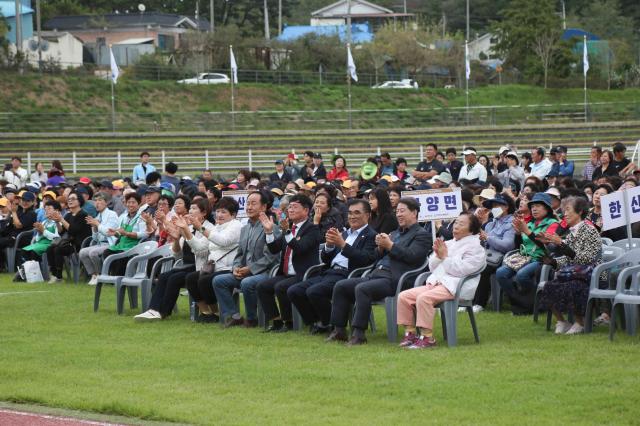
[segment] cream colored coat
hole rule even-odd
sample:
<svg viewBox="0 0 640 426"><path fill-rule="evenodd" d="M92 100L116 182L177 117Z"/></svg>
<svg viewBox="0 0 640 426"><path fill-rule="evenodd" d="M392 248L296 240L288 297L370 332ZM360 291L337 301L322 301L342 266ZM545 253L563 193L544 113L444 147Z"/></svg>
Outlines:
<svg viewBox="0 0 640 426"><path fill-rule="evenodd" d="M478 235L471 235L458 240L453 239L445 242L448 250L448 256L443 260L439 259L434 252L429 256L429 269L432 273L427 280L427 284L434 284L439 281L451 294L455 296L457 287L463 277L482 271L486 265L486 253L480 242ZM470 300L474 297L480 278L478 277L466 282L461 290L460 298L464 300Z"/></svg>

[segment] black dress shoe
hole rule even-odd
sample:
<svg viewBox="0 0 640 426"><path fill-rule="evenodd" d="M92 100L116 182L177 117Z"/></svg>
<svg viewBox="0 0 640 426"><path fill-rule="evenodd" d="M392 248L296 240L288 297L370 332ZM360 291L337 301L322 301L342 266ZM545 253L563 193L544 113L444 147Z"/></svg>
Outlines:
<svg viewBox="0 0 640 426"><path fill-rule="evenodd" d="M323 334L328 333L332 330L330 326L323 326L315 324L311 326L309 331L311 335Z"/></svg>
<svg viewBox="0 0 640 426"><path fill-rule="evenodd" d="M349 340L346 345L349 346L355 346L362 345L367 343L367 339L364 337L352 336Z"/></svg>
<svg viewBox="0 0 640 426"><path fill-rule="evenodd" d="M219 316L215 314L202 314L202 313L197 317L196 322L201 323L218 323L220 320Z"/></svg>
<svg viewBox="0 0 640 426"><path fill-rule="evenodd" d="M348 341L348 337L345 329L339 329L335 328L325 340L325 342L346 342Z"/></svg>
<svg viewBox="0 0 640 426"><path fill-rule="evenodd" d="M263 331L263 332L267 333L272 332L277 332L284 327L284 322L280 320L274 320L272 324Z"/></svg>
<svg viewBox="0 0 640 426"><path fill-rule="evenodd" d="M276 330L274 330L274 332L279 333L285 333L291 330L293 330L293 323L289 321L285 321L283 325L280 329Z"/></svg>

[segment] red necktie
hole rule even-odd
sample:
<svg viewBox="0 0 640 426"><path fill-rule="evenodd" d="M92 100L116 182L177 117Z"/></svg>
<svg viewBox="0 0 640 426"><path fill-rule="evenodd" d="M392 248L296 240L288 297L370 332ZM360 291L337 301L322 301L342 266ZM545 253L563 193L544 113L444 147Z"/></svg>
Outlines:
<svg viewBox="0 0 640 426"><path fill-rule="evenodd" d="M291 254L291 246L287 245L284 256L283 261L283 275L287 276L288 274L288 269L289 261ZM292 227L291 232L294 237L295 237L296 226L295 223Z"/></svg>

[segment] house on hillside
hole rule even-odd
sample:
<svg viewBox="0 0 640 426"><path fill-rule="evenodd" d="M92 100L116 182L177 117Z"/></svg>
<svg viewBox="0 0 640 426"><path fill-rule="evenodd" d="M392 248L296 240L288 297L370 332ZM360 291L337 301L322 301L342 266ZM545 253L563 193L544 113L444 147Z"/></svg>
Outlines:
<svg viewBox="0 0 640 426"><path fill-rule="evenodd" d="M209 23L206 19L174 14L150 12L117 14L62 16L52 18L44 23L44 28L50 30L65 31L80 39L84 43L87 55L86 62L93 62L103 65L109 64L108 53L108 47L113 44L114 54L119 64L123 66L134 63L139 56L146 53L152 53L157 50L168 52L172 52L180 47L182 37L189 31L208 31Z"/></svg>
<svg viewBox="0 0 640 426"><path fill-rule="evenodd" d="M29 39L24 40L23 47L23 52L25 53L30 64L34 66L38 66L39 58L39 50L41 51L42 61L54 63L62 68L76 68L83 65L83 45L82 41L68 32L48 31L41 31L40 38L40 47L37 34L35 34Z"/></svg>
<svg viewBox="0 0 640 426"><path fill-rule="evenodd" d="M369 28L374 31L386 24L395 24L407 22L414 17L414 14L406 13L397 13L391 10L364 0L351 0L351 8L350 13L352 24L368 24ZM347 0L339 0L339 1L317 10L311 13L311 26L320 26L329 25L333 26L346 24L349 13Z"/></svg>
<svg viewBox="0 0 640 426"><path fill-rule="evenodd" d="M16 42L16 2L13 0L0 0L0 13L5 19L10 28L7 36L9 43L15 46ZM22 41L31 38L33 34L33 19L34 11L30 6L30 0L21 0L19 5L20 9L20 21L21 25Z"/></svg>

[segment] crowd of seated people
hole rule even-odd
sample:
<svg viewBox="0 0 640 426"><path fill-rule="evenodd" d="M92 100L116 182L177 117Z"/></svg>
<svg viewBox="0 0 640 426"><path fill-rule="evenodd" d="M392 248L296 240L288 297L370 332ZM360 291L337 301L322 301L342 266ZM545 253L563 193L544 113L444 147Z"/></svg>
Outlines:
<svg viewBox="0 0 640 426"><path fill-rule="evenodd" d="M395 160L387 153L369 159L358 169L347 169L346 158L336 154L326 168L321 153L306 151L300 163L294 153L275 161L275 171L264 176L255 171L241 170L229 180L205 170L199 179L179 178L176 163L166 163L163 175L152 166L149 152L143 152L132 176L99 182L86 177L73 181L63 175L61 163L48 178L39 164L30 180L17 155L8 166L12 180L0 179L0 256L13 247L20 232L31 231L31 238L20 242L15 264L47 258L51 283L61 282L65 259L76 253L93 286L108 255L124 253L146 240L170 247L177 264L156 279L149 309L134 318L151 322L169 317L184 287L198 310L196 322L221 324L225 327L257 327L260 308L267 323L264 332L283 333L292 330L296 310L312 334L325 334L327 341L343 341L352 346L365 343L372 303L397 295L397 323L406 329L402 347L423 348L434 347L433 323L436 305L455 297L456 287L467 274L478 278L467 282L460 297L472 301L475 314L485 309L495 279L516 316L532 314L540 269L549 264L555 272L540 295L540 308L554 313L558 335L582 333L591 271L602 259L602 236L616 241L628 238L626 226L602 231L602 196L638 185L638 172L625 155L625 144L617 143L608 151L595 146L581 176L563 145L548 152L540 146L521 154L512 146L502 147L495 156L482 158L473 147L466 147L458 158L455 147L442 152L433 143L426 146L423 160L412 169L402 157ZM420 204L405 191L440 188L461 190L463 210L457 219L419 223ZM397 289L402 273L423 267L432 272L424 285L414 288L411 282ZM124 256L112 263L108 274L123 275L130 257ZM224 191L248 190L242 206ZM607 324L609 313L604 305L595 323ZM350 276L358 268L369 268L365 275ZM236 293L242 293L243 309L237 305ZM632 227L633 238L639 236L637 224Z"/></svg>

